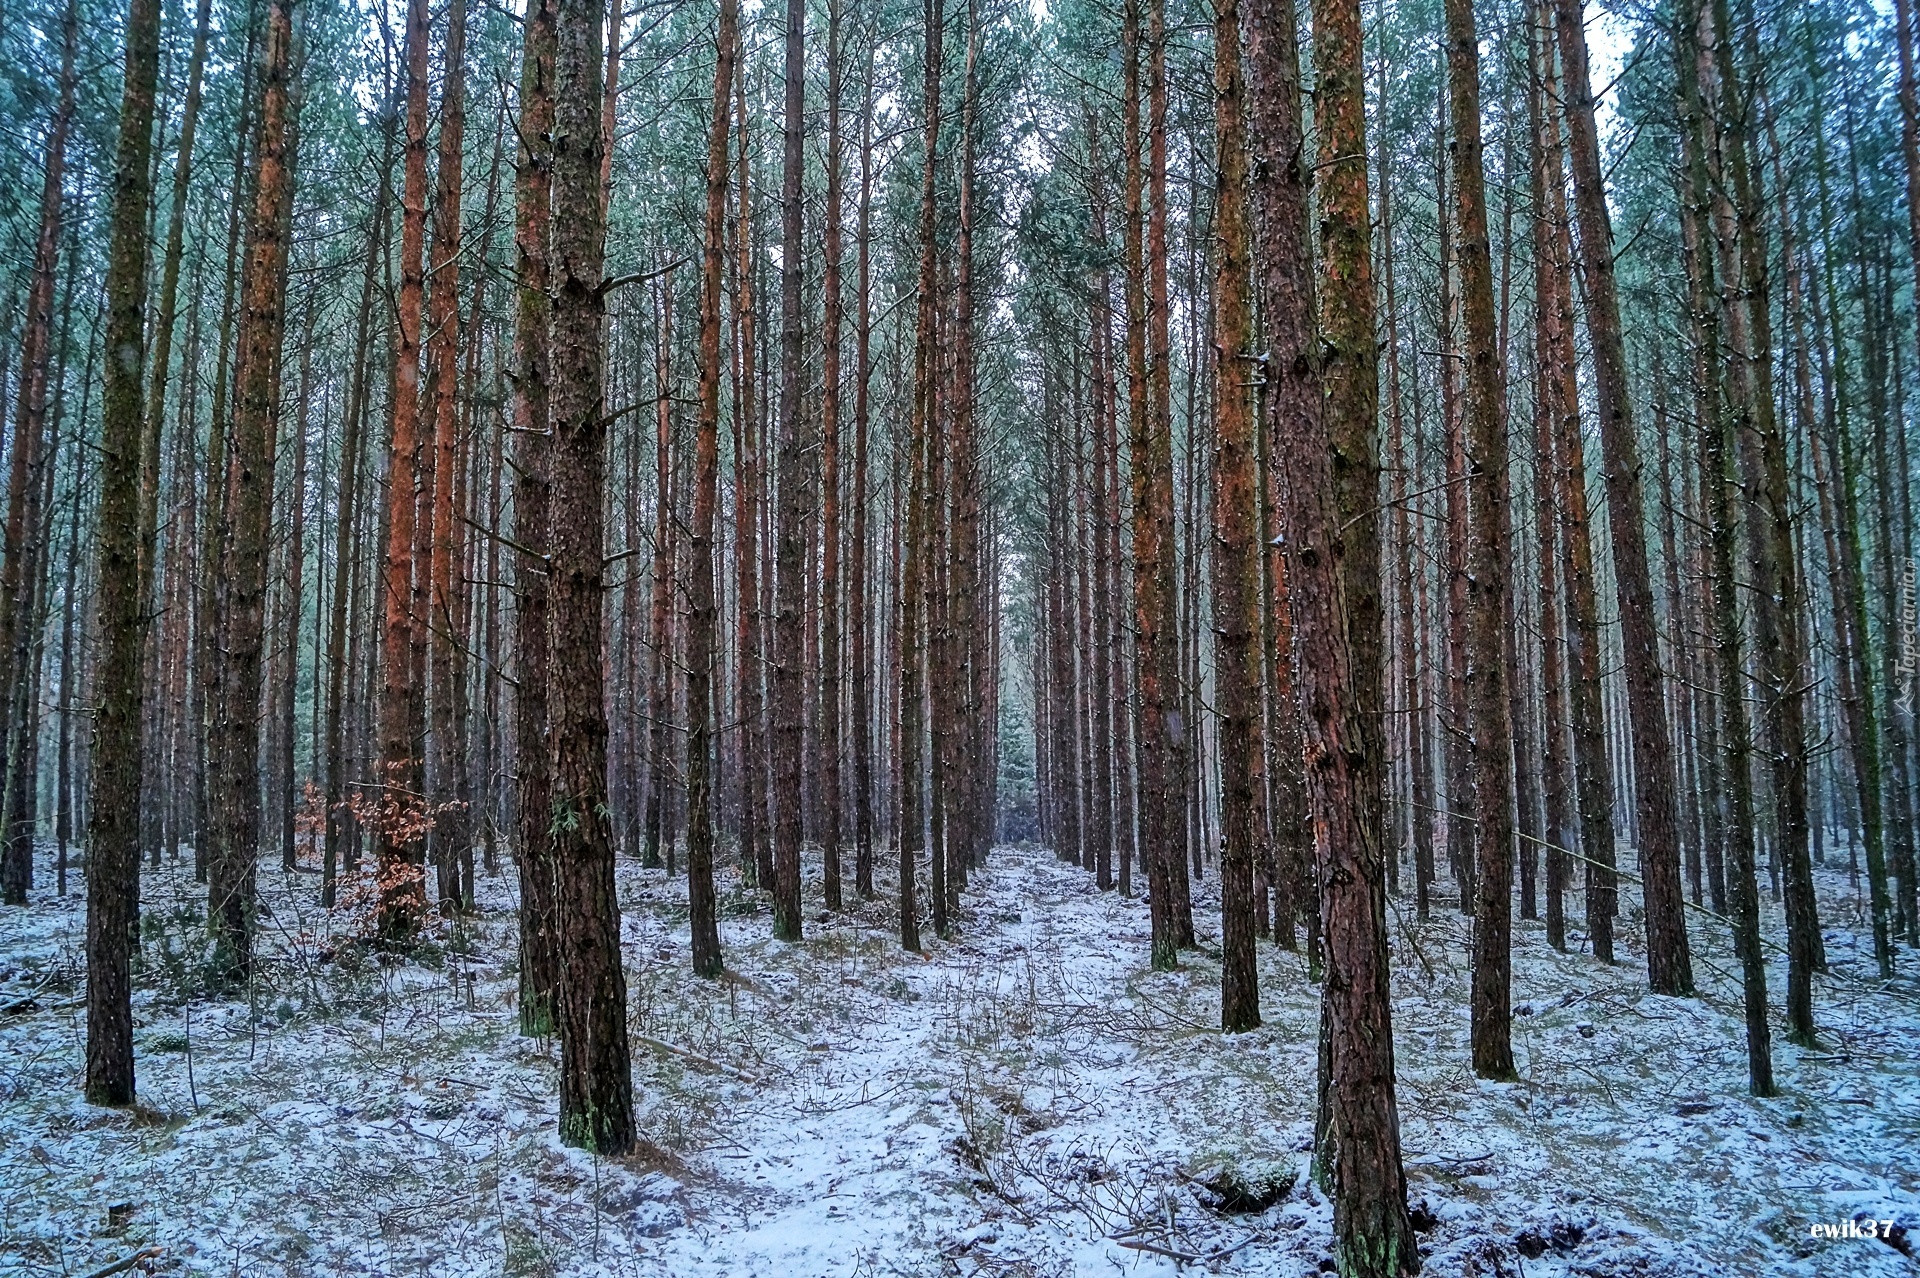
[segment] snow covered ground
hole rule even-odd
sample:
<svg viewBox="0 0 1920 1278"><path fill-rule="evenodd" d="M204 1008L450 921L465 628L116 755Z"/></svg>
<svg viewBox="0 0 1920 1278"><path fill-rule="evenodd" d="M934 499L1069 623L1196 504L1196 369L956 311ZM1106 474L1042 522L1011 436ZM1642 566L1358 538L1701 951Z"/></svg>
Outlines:
<svg viewBox="0 0 1920 1278"><path fill-rule="evenodd" d="M709 984L688 975L684 886L624 861L619 869L643 1154L617 1163L561 1147L554 1134L556 1046L517 1034L511 872L483 879L484 913L437 927L426 960L391 966L345 943L359 917L315 908L316 875L262 870L263 955L257 987L241 1000L190 999L202 897L188 869L169 864L145 879L145 960L135 1004L141 1107L97 1110L78 1099L84 1035L83 902L54 896L46 848L31 906L0 914L0 1274L79 1274L152 1245L165 1273L773 1276L1303 1274L1328 1266L1331 1210L1304 1176L1313 1107L1316 993L1298 956L1261 946L1262 1030L1219 1034L1214 885L1202 884L1196 911L1204 946L1173 973L1148 972L1145 904L1106 894L1043 850L1002 848L967 892L960 940L900 954L884 899L827 922L813 892L804 944L772 943L762 901L723 877L722 930L730 978ZM1833 975L1817 984L1822 1050L1776 1045L1779 1099L1748 1098L1735 964L1721 923L1692 916L1699 999L1650 997L1632 943L1616 968L1548 950L1540 924L1516 924L1515 1045L1522 1083L1482 1084L1467 1069L1467 921L1447 909L1416 928L1409 903L1395 918L1395 1019L1403 1142L1430 1275L1899 1275L1919 1272L1920 1159L1920 984L1877 985L1858 901L1838 869L1821 881ZM1855 1219L1900 1221L1899 1241L1814 1235Z"/></svg>

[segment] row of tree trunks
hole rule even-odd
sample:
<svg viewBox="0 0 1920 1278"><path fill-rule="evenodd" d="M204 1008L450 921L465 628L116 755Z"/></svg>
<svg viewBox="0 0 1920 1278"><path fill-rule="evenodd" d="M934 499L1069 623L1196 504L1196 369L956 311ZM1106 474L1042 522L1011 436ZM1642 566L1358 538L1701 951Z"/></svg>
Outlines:
<svg viewBox="0 0 1920 1278"><path fill-rule="evenodd" d="M29 816L34 773L29 767L40 733L32 658L40 580L42 491L54 468L54 451L47 439L50 377L56 340L53 313L63 221L66 147L74 110L77 19L71 3L63 20L59 99L47 137L39 213L20 347L20 372L7 484L4 561L0 563L0 767L0 902L24 905L32 882L32 822ZM131 396L134 412L140 409L137 383ZM145 262L144 240L137 251ZM137 300L144 302L144 279Z"/></svg>

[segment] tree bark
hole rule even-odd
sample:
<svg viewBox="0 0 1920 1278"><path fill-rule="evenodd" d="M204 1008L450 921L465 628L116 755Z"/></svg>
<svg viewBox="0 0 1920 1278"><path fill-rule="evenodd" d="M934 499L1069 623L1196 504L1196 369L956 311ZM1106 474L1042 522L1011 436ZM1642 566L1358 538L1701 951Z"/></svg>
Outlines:
<svg viewBox="0 0 1920 1278"><path fill-rule="evenodd" d="M433 764L430 797L433 804L433 846L438 895L443 911L470 908L460 892L459 857L470 849L470 819L464 802L467 720L458 696L464 635L459 624L459 576L456 490L463 459L459 456L458 373L460 358L459 292L464 105L466 0L452 0L448 7L435 188L431 274L428 293L427 398L433 421L434 476L427 627L430 637Z"/></svg>
<svg viewBox="0 0 1920 1278"><path fill-rule="evenodd" d="M919 225L920 252L911 421L908 442L908 497L898 600L896 659L899 704L896 755L898 762L899 925L902 948L919 950L918 904L915 888L916 861L924 843L925 800L922 775L925 745L926 678L922 643L926 549L931 521L926 456L936 410L937 362L935 328L938 303L935 255L937 155L941 125L940 82L944 28L942 0L923 0L923 147Z"/></svg>
<svg viewBox="0 0 1920 1278"><path fill-rule="evenodd" d="M840 105L841 73L840 3L829 0L826 56L828 69L823 293L821 426L820 695L817 724L820 781L820 827L825 905L838 912L843 906L841 848L843 796L841 782L842 703L840 542L840 404L842 305L842 214Z"/></svg>
<svg viewBox="0 0 1920 1278"><path fill-rule="evenodd" d="M1655 612L1648 561L1638 441L1635 435L1614 265L1614 249L1596 126L1581 0L1553 0L1565 81L1579 247L1591 343L1624 657L1640 856L1647 919L1649 984L1654 993L1691 995L1693 981L1682 894L1671 744L1665 714Z"/></svg>
<svg viewBox="0 0 1920 1278"><path fill-rule="evenodd" d="M736 403L735 498L736 592L738 599L737 641L739 718L741 722L742 784L741 855L743 872L765 889L773 888L771 841L762 825L766 814L766 741L764 720L760 532L763 485L760 466L762 438L755 412L757 386L756 355L755 255L749 178L750 138L742 57L736 67L735 88L739 132L737 194L735 334L740 370Z"/></svg>
<svg viewBox="0 0 1920 1278"><path fill-rule="evenodd" d="M421 370L426 204L428 33L427 0L409 0L405 37L406 97L401 256L393 372L384 609L383 675L379 714L380 768L374 784L379 798L373 819L380 899L379 924L382 937L392 943L405 943L425 906L420 796L415 789L419 743L411 712L415 699L415 551L419 477L423 462Z"/></svg>
<svg viewBox="0 0 1920 1278"><path fill-rule="evenodd" d="M1259 554L1253 533L1256 517L1254 419L1249 393L1252 332L1248 283L1248 230L1244 201L1248 164L1237 0L1217 0L1214 9L1214 87L1216 142L1214 322L1213 597L1221 767L1222 1028L1230 1032L1250 1030L1261 1024L1254 955L1254 786L1261 680L1253 638L1260 630Z"/></svg>
<svg viewBox="0 0 1920 1278"><path fill-rule="evenodd" d="M544 1036L556 1028L561 978L561 929L558 911L559 867L554 855L551 763L548 752L548 664L550 505L550 413L551 341L550 253L556 34L556 0L533 0L526 12L520 88L519 161L516 171L515 257L517 279L511 413L515 432L514 539L518 547L515 572L514 699L517 839L521 901L519 920L519 1021L522 1034Z"/></svg>
<svg viewBox="0 0 1920 1278"><path fill-rule="evenodd" d="M737 45L738 0L721 0L714 90L706 174L706 200L700 305L700 374L690 538L689 596L691 613L688 646L688 867L692 965L698 975L717 978L722 968L713 870L714 830L710 758L712 753L712 673L717 661L714 544L721 375L721 314L728 178L730 99Z"/></svg>
<svg viewBox="0 0 1920 1278"><path fill-rule="evenodd" d="M1559 559L1565 537L1555 448L1556 430L1563 407L1556 404L1560 383L1556 370L1559 316L1555 264L1559 236L1550 212L1547 185L1549 143L1545 131L1554 127L1543 103L1546 62L1553 54L1543 5L1534 4L1528 14L1529 87L1528 98L1531 197L1534 209L1532 248L1535 296L1533 405L1535 437L1533 466L1537 539L1541 690L1543 695L1541 767L1546 811L1545 922L1548 942L1554 949L1565 949L1565 901L1573 850L1579 837L1574 822L1574 797L1566 724L1565 653L1562 640Z"/></svg>
<svg viewBox="0 0 1920 1278"><path fill-rule="evenodd" d="M802 294L804 268L802 238L806 0L788 0L786 7L781 240L781 366L774 642L770 650L773 777L774 935L784 941L801 938L802 742L804 727L803 653L805 648L804 569L812 498L802 397L804 326Z"/></svg>
<svg viewBox="0 0 1920 1278"><path fill-rule="evenodd" d="M258 768L267 574L271 528L273 473L278 425L287 264L291 225L298 97L292 86L294 31L291 0L269 0L261 67L261 119L236 360L230 529L221 571L224 584L215 728L209 744L214 844L210 859L208 919L214 937L216 970L226 981L242 983L250 976L261 815Z"/></svg>
<svg viewBox="0 0 1920 1278"><path fill-rule="evenodd" d="M607 420L603 393L605 304L602 286L606 225L599 196L603 138L597 121L603 86L601 7L581 0L560 0L555 7L550 366L551 484L566 500L550 508L548 720L552 791L549 819L557 868L556 914L569 922L560 931L560 1134L563 1141L615 1157L629 1151L636 1141L613 847L607 799L607 730L601 636L603 602Z"/></svg>
<svg viewBox="0 0 1920 1278"><path fill-rule="evenodd" d="M864 900L873 898L874 803L870 631L868 611L868 469L871 314L871 223L873 148L874 44L870 42L861 119L860 180L857 239L858 245L853 466L847 595L852 675L851 705L855 804L855 891Z"/></svg>
<svg viewBox="0 0 1920 1278"><path fill-rule="evenodd" d="M1395 1093L1382 856L1384 743L1382 725L1384 624L1380 607L1377 424L1377 354L1371 272L1362 21L1354 0L1316 0L1314 15L1315 120L1321 164L1319 359L1298 365L1300 376L1318 380L1323 412L1291 423L1279 454L1286 459L1288 543L1293 557L1295 624L1315 641L1299 649L1300 696L1328 960L1322 1006L1322 1082L1317 1161L1333 1197L1337 1260L1345 1272L1369 1278L1415 1272L1420 1265L1406 1206ZM1291 307L1309 306L1305 226L1296 222L1288 229L1302 250L1289 258ZM1280 86L1255 84L1256 100ZM1309 331L1306 314L1290 321Z"/></svg>
<svg viewBox="0 0 1920 1278"><path fill-rule="evenodd" d="M1511 924L1513 812L1513 758L1504 633L1508 622L1508 453L1502 409L1502 373L1496 328L1481 135L1478 38L1472 0L1445 0L1448 79L1462 309L1465 333L1464 418L1471 502L1468 692L1474 791L1475 885L1471 1027L1473 1068L1480 1078L1516 1079L1511 1047Z"/></svg>

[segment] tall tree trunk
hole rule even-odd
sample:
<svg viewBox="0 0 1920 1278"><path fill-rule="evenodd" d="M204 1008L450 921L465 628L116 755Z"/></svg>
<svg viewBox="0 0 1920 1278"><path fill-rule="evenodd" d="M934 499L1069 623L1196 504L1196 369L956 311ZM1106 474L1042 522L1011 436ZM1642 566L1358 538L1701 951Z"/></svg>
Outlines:
<svg viewBox="0 0 1920 1278"><path fill-rule="evenodd" d="M1547 115L1543 99L1546 64L1553 52L1543 4L1534 4L1528 14L1530 182L1534 213L1532 249L1535 291L1533 408L1535 433L1534 478L1540 629L1540 678L1543 697L1541 764L1546 813L1545 921L1548 943L1556 949L1565 949L1565 895L1568 888L1573 849L1578 842L1566 720L1565 653L1561 637L1560 554L1565 538L1555 440L1560 416L1567 410L1557 402L1561 381L1556 370L1559 337L1558 278L1555 267L1559 234L1550 210L1547 186L1548 154L1558 146L1557 127ZM1555 129L1551 143L1545 131Z"/></svg>
<svg viewBox="0 0 1920 1278"><path fill-rule="evenodd" d="M926 456L936 414L937 359L935 328L938 304L935 259L937 153L940 133L940 82L944 25L941 0L923 0L923 148L919 226L920 252L911 421L908 442L908 496L898 600L899 616L896 647L899 688L898 737L895 752L898 762L899 926L903 949L919 949L918 906L915 885L916 862L924 842L925 800L923 786L926 681L922 641L926 548L931 518L927 508L936 497L928 492Z"/></svg>
<svg viewBox="0 0 1920 1278"><path fill-rule="evenodd" d="M1114 705L1114 649L1113 584L1119 567L1111 552L1109 531L1113 522L1111 467L1118 463L1112 447L1117 413L1111 355L1111 281L1105 268L1097 274L1089 313L1094 394L1092 491L1091 495L1094 580L1092 589L1093 663L1093 764L1092 821L1095 828L1094 869L1097 885L1103 892L1114 887L1113 862L1116 828L1114 772L1117 752L1116 729L1125 723L1124 706ZM1106 189L1094 114L1089 111L1087 123L1094 240L1103 250L1107 242Z"/></svg>
<svg viewBox="0 0 1920 1278"><path fill-rule="evenodd" d="M1597 596L1592 553L1574 338L1571 223L1564 197L1559 109L1562 100L1551 47L1543 50L1544 178L1552 238L1552 298L1545 310L1554 384L1552 398L1562 521L1569 679L1568 689L1585 890L1586 923L1595 957L1606 963L1614 960L1613 921L1618 911L1612 769L1606 746Z"/></svg>
<svg viewBox="0 0 1920 1278"><path fill-rule="evenodd" d="M712 673L718 657L714 532L717 497L717 459L722 363L720 339L728 177L730 98L737 44L737 0L721 0L712 117L709 133L700 309L700 374L690 546L689 590L691 617L688 645L688 866L692 964L697 975L717 978L722 968L713 870L714 830L710 762L712 751Z"/></svg>
<svg viewBox="0 0 1920 1278"><path fill-rule="evenodd" d="M202 585L196 609L194 714L195 720L195 879L206 883L214 837L210 798L209 761L216 703L215 676L219 658L217 619L225 584L219 568L229 530L229 468L227 460L230 349L234 330L234 304L241 279L241 243L253 114L259 108L254 94L260 31L256 5L247 10L247 52L243 61L239 116L230 189L219 336L213 377L199 565Z"/></svg>
<svg viewBox="0 0 1920 1278"><path fill-rule="evenodd" d="M842 812L841 761L842 721L840 539L840 429L842 216L840 107L841 67L840 3L829 0L826 56L828 67L823 297L821 427L820 693L817 751L820 769L820 827L825 905L837 912L843 905L841 852Z"/></svg>
<svg viewBox="0 0 1920 1278"><path fill-rule="evenodd" d="M772 677L771 720L773 765L774 933L780 940L795 941L801 937L802 739L804 728L803 660L805 633L803 572L812 499L802 394L804 352L802 206L804 168L805 0L786 0L781 241L781 379L774 641L769 653Z"/></svg>
<svg viewBox="0 0 1920 1278"><path fill-rule="evenodd" d="M1268 552L1273 602L1268 660L1272 674L1275 774L1284 782L1271 807L1276 835L1277 940L1292 947L1296 912L1308 923L1309 937L1318 937L1319 903L1313 899L1303 775L1299 768L1301 723L1295 693L1290 568L1284 531L1288 520L1280 493L1287 476L1282 432L1290 422L1317 431L1322 412L1322 389L1314 364L1317 342L1310 245L1308 240L1310 171L1304 148L1297 11L1293 0L1249 0L1245 29L1255 246L1253 257L1267 353L1261 404L1271 492L1262 495L1276 517Z"/></svg>
<svg viewBox="0 0 1920 1278"><path fill-rule="evenodd" d="M1734 577L1735 543L1731 493L1734 482L1728 444L1745 393L1738 387L1723 395L1722 378L1726 368L1719 289L1716 285L1716 257L1710 235L1715 221L1712 168L1720 157L1719 141L1705 118L1707 87L1717 74L1712 47L1721 37L1705 4L1684 5L1676 55L1685 164L1683 222L1683 246L1696 351L1695 372L1700 478L1709 554L1707 581L1718 684L1727 817L1726 843L1736 951L1741 963L1751 1092L1763 1097L1774 1093L1754 861L1754 819L1743 641Z"/></svg>
<svg viewBox="0 0 1920 1278"><path fill-rule="evenodd" d="M1452 128L1459 266L1465 334L1464 411L1468 474L1472 504L1468 690L1474 794L1476 888L1471 1005L1471 1049L1475 1073L1482 1078L1516 1079L1511 1047L1511 927L1513 808L1513 758L1504 633L1508 622L1508 452L1502 406L1503 380L1496 328L1481 135L1478 37L1472 0L1447 0L1445 5L1449 103Z"/></svg>
<svg viewBox="0 0 1920 1278"><path fill-rule="evenodd" d="M673 769L671 715L674 562L676 531L673 515L671 378L672 310L672 272L670 266L661 280L655 347L654 520L649 639L648 707L645 730L649 739L648 760L649 779L642 863L650 868L660 866L662 833L666 826Z"/></svg>
<svg viewBox="0 0 1920 1278"><path fill-rule="evenodd" d="M72 725L74 700L79 694L79 681L75 676L75 620L80 559L83 552L80 523L82 496L87 481L85 448L76 447L71 489L67 553L63 586L60 652L59 722L57 747L55 832L57 848L57 893L64 898L67 892L68 848L75 834L72 771Z"/></svg>
<svg viewBox="0 0 1920 1278"><path fill-rule="evenodd" d="M773 887L771 841L762 824L766 814L766 743L764 722L760 530L763 485L760 466L762 436L755 414L757 390L756 355L755 248L751 213L749 124L742 57L736 69L735 88L739 133L737 192L735 339L741 368L734 412L738 437L735 453L737 640L739 717L741 722L742 786L741 856L743 870L765 890Z"/></svg>
<svg viewBox="0 0 1920 1278"><path fill-rule="evenodd" d="M428 295L427 398L433 421L434 476L427 626L430 637L433 764L429 796L433 806L433 846L438 895L443 911L469 907L460 894L459 857L470 848L470 824L461 785L466 749L465 716L458 699L457 661L465 640L458 623L458 548L456 491L462 461L458 454L459 408L457 377L460 359L459 284L464 108L466 0L452 0L448 7L435 188L432 257Z"/></svg>
<svg viewBox="0 0 1920 1278"><path fill-rule="evenodd" d="M1406 1204L1395 1094L1382 855L1384 782L1383 681L1384 624L1380 604L1377 424L1377 354L1371 272L1362 21L1353 0L1316 0L1314 15L1315 120L1321 164L1319 360L1301 359L1298 374L1320 388L1322 413L1293 421L1282 446L1290 498L1286 534L1293 558L1295 624L1315 641L1298 649L1301 702L1327 955L1321 1022L1322 1078L1317 1161L1334 1202L1336 1258L1347 1273L1369 1278L1415 1272L1419 1265ZM1289 323L1311 332L1305 227L1299 219L1289 223ZM1255 100L1284 86L1255 83Z"/></svg>
<svg viewBox="0 0 1920 1278"><path fill-rule="evenodd" d="M290 873L297 868L296 828L298 809L295 786L295 727L298 695L302 589L305 570L305 513L308 467L308 440L312 395L312 358L316 305L310 294L301 336L292 485L287 521L280 627L284 647L278 658L281 675L270 694L274 701L277 734L270 745L275 758L269 773L275 796L282 869Z"/></svg>
<svg viewBox="0 0 1920 1278"><path fill-rule="evenodd" d="M1591 344L1624 658L1640 857L1647 920L1649 985L1656 994L1690 995L1693 981L1682 894L1671 743L1666 722L1655 612L1648 561L1639 451L1635 434L1614 266L1614 250L1597 132L1581 0L1554 0L1565 85L1580 258Z"/></svg>
<svg viewBox="0 0 1920 1278"><path fill-rule="evenodd" d="M1148 258L1158 259L1159 298L1164 298L1164 169L1158 183L1158 238L1143 247L1141 233L1143 186L1139 105L1139 0L1127 0L1122 21L1125 68L1126 228L1131 503L1134 557L1135 649L1139 752L1138 801L1143 867L1147 874L1152 933L1151 958L1155 969L1172 970L1181 941L1174 883L1187 881L1181 850L1181 812L1177 806L1186 733L1175 700L1179 682L1174 551L1170 428L1157 406L1159 392L1154 360L1164 360L1165 341L1152 341L1153 357L1149 356ZM1164 137L1158 145L1164 166Z"/></svg>
<svg viewBox="0 0 1920 1278"><path fill-rule="evenodd" d="M516 544L514 666L517 850L521 893L519 1021L522 1034L545 1036L557 1028L562 975L559 865L555 857L552 765L548 751L548 636L551 584L549 568L551 469L550 421L551 339L550 253L557 0L532 0L526 12L520 88L519 161L516 167L515 255L517 280L511 411L515 434L514 537Z"/></svg>
<svg viewBox="0 0 1920 1278"><path fill-rule="evenodd" d="M390 942L405 942L425 904L420 822L421 798L414 789L420 743L411 715L415 699L415 557L418 478L423 467L421 370L426 204L428 33L427 0L409 0L405 40L406 96L401 258L393 373L384 604L383 676L379 715L379 775L374 779L380 799L373 819L380 898L380 932Z"/></svg>
<svg viewBox="0 0 1920 1278"><path fill-rule="evenodd" d="M1417 918L1423 922L1429 918L1432 875L1433 781L1427 726L1429 713L1424 692L1415 587L1417 577L1424 588L1424 573L1417 560L1410 504L1410 472L1417 467L1418 442L1409 448L1401 394L1399 305L1396 284L1392 186L1389 182L1389 155L1382 149L1378 189L1385 331L1385 380L1388 396L1388 428L1391 451L1394 539L1398 552L1397 597L1400 631L1400 668L1407 767L1409 772L1407 822L1413 853ZM1379 99L1384 111L1388 89L1387 65L1381 61ZM1286 937L1291 944L1291 922Z"/></svg>
<svg viewBox="0 0 1920 1278"><path fill-rule="evenodd" d="M853 466L847 595L852 675L851 705L855 804L855 892L864 900L873 897L874 799L870 633L868 610L868 455L871 316L871 223L873 151L874 43L870 40L861 117L860 180L857 239L858 245Z"/></svg>
<svg viewBox="0 0 1920 1278"><path fill-rule="evenodd" d="M290 239L299 94L293 89L294 29L291 0L269 0L261 69L261 118L236 359L230 531L220 571L224 584L215 730L209 742L214 844L210 859L208 919L214 938L216 971L229 982L244 982L251 974L256 874L261 830L259 707L263 674L265 617L288 252Z"/></svg>
<svg viewBox="0 0 1920 1278"><path fill-rule="evenodd" d="M1445 552L1443 572L1445 607L1445 695L1440 719L1447 808L1447 852L1455 883L1458 909L1464 914L1473 913L1475 896L1473 805L1474 761L1468 679L1469 602L1467 448L1458 363L1462 357L1456 331L1461 308L1454 281L1459 268L1454 240L1458 209L1449 199L1448 146L1451 125L1445 105L1446 83L1438 85L1434 164L1437 199L1438 265L1437 342L1444 458Z"/></svg>
<svg viewBox="0 0 1920 1278"><path fill-rule="evenodd" d="M1213 298L1214 322L1213 599L1221 766L1222 1027L1233 1033L1260 1025L1254 946L1254 779L1262 678L1253 641L1260 628L1259 552L1253 536L1256 518L1254 422L1246 368L1252 356L1252 327L1248 293L1247 142L1237 0L1217 0L1214 9L1214 86L1217 168L1214 230L1217 244Z"/></svg>
<svg viewBox="0 0 1920 1278"><path fill-rule="evenodd" d="M185 222L210 22L211 0L198 0L186 91L175 163L168 232L163 258L158 310L152 334L150 384L142 446L141 571L140 598L147 601L151 595L160 475L160 454L173 331L176 323L180 263L183 255Z"/></svg>
<svg viewBox="0 0 1920 1278"><path fill-rule="evenodd" d="M1753 169L1756 150L1752 114L1758 104L1761 66L1756 23L1749 5L1741 5L1747 61L1754 85L1744 88L1736 78L1728 5L1717 0L1715 14L1723 34L1717 49L1722 89L1728 96L1728 163L1733 172L1742 272L1736 314L1744 313L1741 356L1750 415L1741 418L1738 442L1746 507L1761 520L1748 540L1748 571L1753 583L1755 641L1768 698L1766 725L1777 859L1782 867L1789 963L1786 1002L1789 1039L1805 1046L1813 1042L1812 973L1822 965L1818 912L1808 848L1808 749L1805 724L1806 643L1802 615L1804 588L1796 553L1786 440L1775 407L1770 267L1766 243L1765 200Z"/></svg>
<svg viewBox="0 0 1920 1278"><path fill-rule="evenodd" d="M606 798L607 727L601 647L603 601L607 422L603 392L605 303L602 284L606 224L600 200L602 138L597 119L603 88L600 5L562 0L555 6L554 133L552 184L550 483L567 498L550 509L548 720L552 793L549 817L557 873L555 911L569 922L560 931L560 1135L564 1141L615 1157L631 1150L636 1140L612 836Z"/></svg>
<svg viewBox="0 0 1920 1278"><path fill-rule="evenodd" d="M967 19L968 38L962 101L952 350L953 386L950 451L952 501L947 564L948 599L947 654L953 768L949 769L954 817L949 823L949 908L955 909L970 866L984 852L982 800L986 786L982 768L992 727L980 714L978 679L984 633L977 614L980 583L980 483L975 384L973 265L980 28L975 0L969 0Z"/></svg>

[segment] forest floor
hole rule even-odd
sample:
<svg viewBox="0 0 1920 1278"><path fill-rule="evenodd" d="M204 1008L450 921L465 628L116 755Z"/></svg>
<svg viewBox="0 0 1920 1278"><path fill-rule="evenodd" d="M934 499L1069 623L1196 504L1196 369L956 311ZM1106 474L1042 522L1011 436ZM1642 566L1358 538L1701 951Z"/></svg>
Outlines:
<svg viewBox="0 0 1920 1278"><path fill-rule="evenodd" d="M619 871L643 1155L614 1162L560 1146L555 1133L555 1044L517 1034L512 873L483 877L479 915L435 924L434 944L416 961L384 964L350 942L364 913L316 909L317 875L262 870L262 958L255 988L236 1000L192 996L203 897L188 867L169 863L145 876L145 966L136 983L139 1108L101 1111L79 1099L84 1033L84 903L55 896L46 848L29 908L0 911L0 1274L80 1275L151 1244L164 1271L217 1274L628 1275L666 1276L1303 1274L1329 1267L1331 1208L1305 1178L1315 1090L1316 990L1296 954L1260 947L1263 1029L1231 1037L1219 1033L1214 883L1197 890L1202 946L1170 974L1147 971L1147 913L1040 850L1000 848L966 893L958 941L901 954L886 897L826 922L812 872L806 941L773 943L761 898L722 875L727 980L706 983L688 974L685 884L623 859ZM1860 905L1838 868L1821 879L1832 977L1819 981L1820 1051L1775 1044L1780 1098L1748 1097L1736 970L1723 924L1692 915L1699 998L1649 996L1637 951L1612 968L1548 949L1539 923L1516 924L1514 1042L1521 1083L1479 1083L1467 1070L1467 921L1449 909L1416 927L1408 902L1394 901L1394 1012L1406 1165L1428 1275L1912 1275L1920 1247L1920 985L1875 983ZM1901 1221L1900 1243L1813 1234L1855 1218Z"/></svg>

